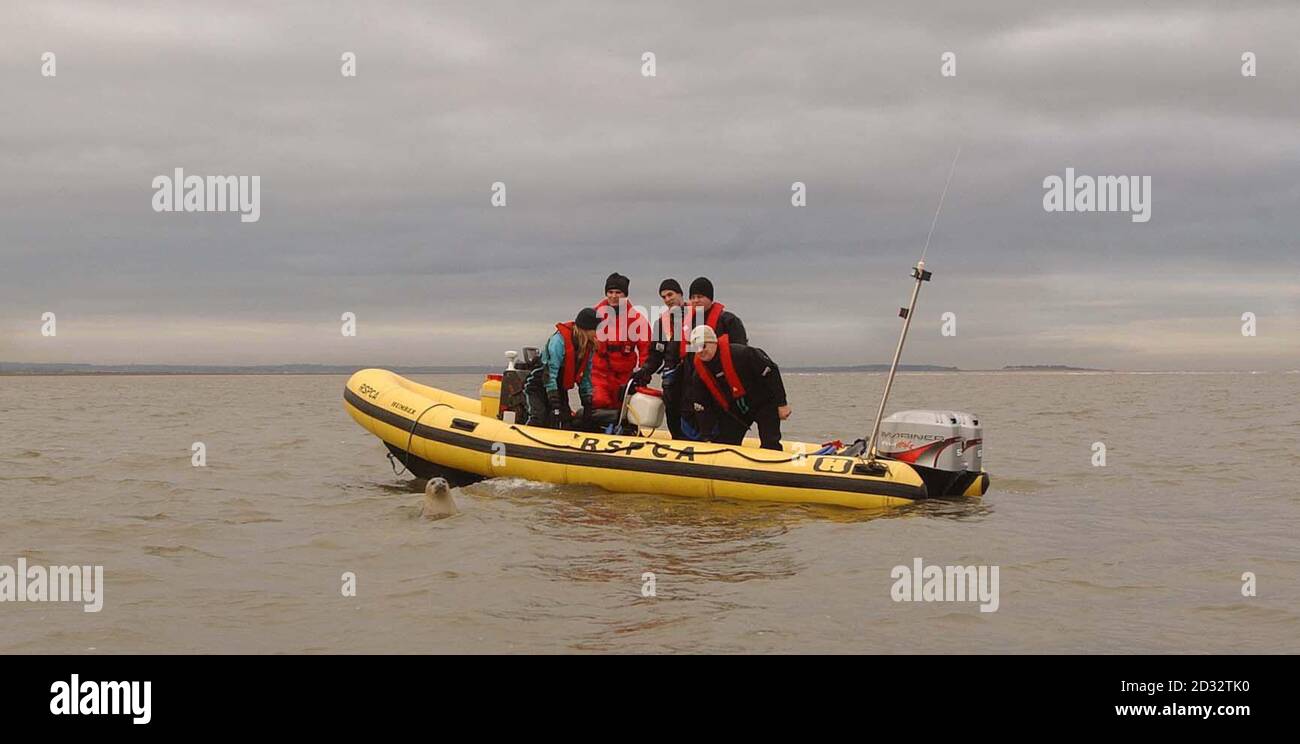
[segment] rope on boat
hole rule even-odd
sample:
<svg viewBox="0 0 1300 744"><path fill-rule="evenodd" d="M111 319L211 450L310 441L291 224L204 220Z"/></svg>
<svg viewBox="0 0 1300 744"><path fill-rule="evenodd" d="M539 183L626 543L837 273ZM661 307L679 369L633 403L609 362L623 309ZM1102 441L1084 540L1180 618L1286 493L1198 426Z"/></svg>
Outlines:
<svg viewBox="0 0 1300 744"><path fill-rule="evenodd" d="M451 407L449 404L441 403L434 403L428 407L416 417L408 433L408 441L404 449L404 456L402 459L403 470L399 472L396 467L395 459L391 450L387 455L395 475L398 476L410 471L409 465L410 449L413 439L414 433L422 417L431 410L440 406Z"/></svg>

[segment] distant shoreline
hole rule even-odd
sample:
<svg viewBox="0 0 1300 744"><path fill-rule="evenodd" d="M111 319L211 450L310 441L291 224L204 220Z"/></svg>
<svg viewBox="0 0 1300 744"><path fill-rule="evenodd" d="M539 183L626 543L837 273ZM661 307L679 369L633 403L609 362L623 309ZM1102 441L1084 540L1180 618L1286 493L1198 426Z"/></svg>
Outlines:
<svg viewBox="0 0 1300 744"><path fill-rule="evenodd" d="M458 365L443 366L327 365L223 366L207 365L105 365L38 363L29 364L0 362L0 376L190 376L249 375L349 375L359 370L375 367L386 369L402 375L437 374L486 374L501 372L501 367ZM791 373L884 372L890 368L887 364L867 365L790 367L785 370ZM957 367L933 365L899 365L900 372L963 372Z"/></svg>
<svg viewBox="0 0 1300 744"><path fill-rule="evenodd" d="M502 367L480 365L444 365L432 366L392 365L250 365L246 366L202 365L106 365L63 363L26 363L0 362L0 377L110 377L155 376L348 376L362 369L381 368L403 375L476 375L502 372ZM1140 370L1086 368L1063 365L1008 365L1001 368L978 368L964 369L953 366L922 364L900 364L899 371L905 373L983 373L1143 374L1262 374L1269 370ZM882 373L889 370L889 364L835 366L795 366L783 368L786 373L795 374ZM1295 374L1298 370L1272 370L1282 374Z"/></svg>
<svg viewBox="0 0 1300 744"><path fill-rule="evenodd" d="M0 378L65 377L93 377L106 378L131 377L249 376L349 376L354 372L367 367L346 370L312 371L261 371L253 369L239 369L224 371L24 371L0 370ZM1157 375L1192 374L1196 375L1231 374L1236 375L1279 374L1283 375L1300 374L1300 370L1126 370L1104 369L990 369L926 368L901 366L898 372L912 374L1007 374L1028 373L1074 375L1084 374ZM880 369L856 367L789 368L784 371L789 374L831 374L862 373L883 374L888 371L887 365ZM381 367L402 375L471 375L497 373L497 368L484 368L476 370L455 369L413 370L390 367Z"/></svg>
<svg viewBox="0 0 1300 744"><path fill-rule="evenodd" d="M497 368L485 366L437 366L327 365L224 366L212 365L101 365L79 364L30 364L0 363L0 376L173 376L258 375L350 375L357 371L378 366L402 374L481 374L499 372Z"/></svg>
<svg viewBox="0 0 1300 744"><path fill-rule="evenodd" d="M366 368L383 368L402 375L474 375L500 373L501 367L481 365L436 365L424 366L402 365L247 365L114 365L0 362L0 377L115 377L140 376L347 376ZM1008 365L1001 368L978 368L964 369L953 366L922 364L901 364L898 371L906 373L1011 373L1108 374L1263 374L1270 370L1203 370L1102 369L1055 365ZM881 373L888 372L889 364L835 366L795 366L783 368L786 373L795 374ZM1299 370L1272 370L1280 374L1298 374Z"/></svg>
<svg viewBox="0 0 1300 744"><path fill-rule="evenodd" d="M1029 371L1050 371L1073 372L1111 372L1116 370L1094 368L1076 367L1065 365L1006 365L1000 371L1016 372Z"/></svg>

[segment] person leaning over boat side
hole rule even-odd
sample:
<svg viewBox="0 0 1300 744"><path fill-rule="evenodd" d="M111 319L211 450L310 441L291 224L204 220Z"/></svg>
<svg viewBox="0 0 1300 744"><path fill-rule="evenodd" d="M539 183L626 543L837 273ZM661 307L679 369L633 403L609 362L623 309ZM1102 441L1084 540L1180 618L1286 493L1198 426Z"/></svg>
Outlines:
<svg viewBox="0 0 1300 744"><path fill-rule="evenodd" d="M649 356L651 328L644 317L633 308L628 298L630 279L616 272L608 277L605 284L605 298L595 306L599 325L596 335L595 355L592 368L593 402L597 409L619 409L622 403L622 396L635 368Z"/></svg>
<svg viewBox="0 0 1300 744"><path fill-rule="evenodd" d="M674 278L666 278L660 285L659 294L667 309L660 316L658 325L653 330L654 334L648 357L632 376L638 386L647 386L655 373L661 373L661 381L667 424L673 439L683 439L680 425L683 390L682 373L683 351L684 347L683 316L686 307L681 285Z"/></svg>
<svg viewBox="0 0 1300 744"><path fill-rule="evenodd" d="M716 422L717 430L711 441L728 444L741 444L750 426L757 423L762 448L781 451L781 421L790 417L791 411L778 367L762 349L731 343L727 335L718 336L709 326L701 325L693 330L690 338L691 346L699 349L694 355L690 402L703 431L712 431Z"/></svg>
<svg viewBox="0 0 1300 744"><path fill-rule="evenodd" d="M690 285L680 354L683 360L681 378L682 390L690 390L693 372L694 346L688 347L688 340L693 326L700 319L719 336L727 335L733 344L748 344L747 332L739 317L727 310L723 304L714 300L714 285L708 278L701 276L693 280ZM695 413L683 396L681 400L680 414L684 423L680 425L687 439L709 439L712 429L702 427L695 419Z"/></svg>
<svg viewBox="0 0 1300 744"><path fill-rule="evenodd" d="M595 310L591 308L582 308L573 321L559 323L541 352L541 364L530 372L525 381L524 387L528 410L527 425L554 428L572 428L573 414L569 406L568 391L577 384L582 405L582 428L587 428L593 410L592 362L596 343L595 332L598 322Z"/></svg>

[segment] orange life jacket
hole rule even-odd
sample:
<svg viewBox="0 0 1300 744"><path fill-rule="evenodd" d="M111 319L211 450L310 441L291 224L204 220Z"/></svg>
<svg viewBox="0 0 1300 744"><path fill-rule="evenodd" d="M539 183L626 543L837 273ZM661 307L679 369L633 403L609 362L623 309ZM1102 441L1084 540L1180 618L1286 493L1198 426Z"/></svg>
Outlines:
<svg viewBox="0 0 1300 744"><path fill-rule="evenodd" d="M736 369L731 354L729 336L725 334L718 338L718 354L726 381L730 389L730 397L726 396L719 388L715 381L714 375L708 368L706 363L696 354L694 361L695 370L698 377L722 409L730 412L732 402L736 399L746 396L746 390Z"/></svg>
<svg viewBox="0 0 1300 744"><path fill-rule="evenodd" d="M557 331L563 339L565 348L565 357L562 369L562 377L559 383L559 389L564 392L570 389L584 377L594 344L588 344L586 353L581 360L577 359L576 345L574 339L574 321L570 321L555 324Z"/></svg>

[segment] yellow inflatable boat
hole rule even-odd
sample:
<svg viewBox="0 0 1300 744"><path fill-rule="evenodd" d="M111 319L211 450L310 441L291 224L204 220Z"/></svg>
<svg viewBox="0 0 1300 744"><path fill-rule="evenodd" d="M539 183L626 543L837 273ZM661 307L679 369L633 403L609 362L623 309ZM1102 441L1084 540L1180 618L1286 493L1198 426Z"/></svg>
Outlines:
<svg viewBox="0 0 1300 744"><path fill-rule="evenodd" d="M345 409L360 425L381 439L394 457L418 477L442 476L458 486L484 478L507 476L560 484L590 485L617 492L836 505L861 508L901 505L935 495L981 495L988 487L988 476L981 472L934 475L928 468L907 462L882 459L870 462L853 455L819 454L822 445L783 441L784 453L755 446L737 446L673 440L664 432L651 432L651 436L620 436L533 427L500 420L494 400L477 400L413 382L387 370L369 369L356 372L345 385Z"/></svg>

